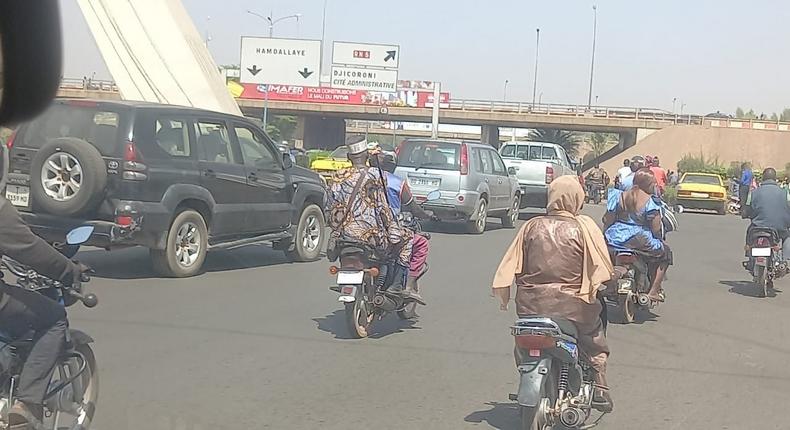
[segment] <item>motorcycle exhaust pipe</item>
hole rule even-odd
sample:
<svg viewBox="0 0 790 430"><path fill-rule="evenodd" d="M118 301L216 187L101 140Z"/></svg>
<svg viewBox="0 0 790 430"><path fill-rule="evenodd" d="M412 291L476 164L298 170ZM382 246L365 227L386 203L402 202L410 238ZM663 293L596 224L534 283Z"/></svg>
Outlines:
<svg viewBox="0 0 790 430"><path fill-rule="evenodd" d="M561 412L560 417L560 422L564 427L573 428L577 428L581 427L584 423L586 417L582 410L578 408L574 407L568 407Z"/></svg>

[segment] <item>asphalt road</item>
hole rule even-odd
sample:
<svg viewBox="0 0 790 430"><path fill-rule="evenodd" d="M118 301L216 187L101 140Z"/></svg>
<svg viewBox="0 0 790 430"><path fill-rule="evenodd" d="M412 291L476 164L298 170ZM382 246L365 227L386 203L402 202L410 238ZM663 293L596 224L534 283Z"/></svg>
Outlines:
<svg viewBox="0 0 790 430"><path fill-rule="evenodd" d="M90 311L75 305L71 314L72 325L93 334L101 379L101 392L95 429L197 430L202 429L517 429L517 410L507 397L518 386L508 325L514 320L513 310L501 313L487 290L497 263L515 233L492 222L491 230L477 237L447 231L433 234L430 272L422 282L429 305L417 324L402 323L391 317L377 324L371 339L348 340L336 293L329 291L328 263L287 264L280 254L259 246L209 255L207 273L189 280L154 279L145 251L135 249L117 252L87 251L79 256L101 272L88 286L100 296L100 306ZM610 327L611 358L609 370L616 412L604 418L600 429L788 429L785 413L790 393L790 293L759 299L740 265L745 224L735 217L684 213L678 217L682 228L669 239L677 258L666 285L669 300L642 324Z"/></svg>

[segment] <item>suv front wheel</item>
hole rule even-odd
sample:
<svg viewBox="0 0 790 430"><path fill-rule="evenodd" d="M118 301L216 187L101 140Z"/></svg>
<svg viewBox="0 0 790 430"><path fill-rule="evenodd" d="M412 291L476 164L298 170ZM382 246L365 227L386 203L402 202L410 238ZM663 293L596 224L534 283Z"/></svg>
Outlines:
<svg viewBox="0 0 790 430"><path fill-rule="evenodd" d="M323 212L316 204L310 204L303 209L300 218L293 235L292 244L286 252L288 258L294 261L306 262L318 260L326 242L326 225Z"/></svg>
<svg viewBox="0 0 790 430"><path fill-rule="evenodd" d="M205 260L208 242L208 235L206 223L201 214L193 210L186 210L177 214L170 227L167 236L166 246L164 250L150 250L153 267L157 273L163 276L180 278L193 276L198 274Z"/></svg>

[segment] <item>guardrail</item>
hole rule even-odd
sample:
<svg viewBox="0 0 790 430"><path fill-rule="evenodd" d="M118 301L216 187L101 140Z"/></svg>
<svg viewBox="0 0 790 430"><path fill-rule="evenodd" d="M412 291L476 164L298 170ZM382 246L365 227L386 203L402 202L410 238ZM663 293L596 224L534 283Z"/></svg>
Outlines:
<svg viewBox="0 0 790 430"><path fill-rule="evenodd" d="M99 91L118 92L118 88L115 82L106 80L97 80L89 78L78 79L72 78L61 78L60 88L67 89L81 89Z"/></svg>
<svg viewBox="0 0 790 430"><path fill-rule="evenodd" d="M718 114L699 115L693 114L677 114L657 108L606 106L595 106L564 104L556 104L498 101L467 99L450 99L448 109L466 111L479 111L503 113L532 114L553 116L656 121L682 125L707 125L714 127L790 131L790 122L764 120L758 119L737 119ZM64 78L61 82L61 88L68 89L81 89L99 91L118 92L118 87L113 81L101 80Z"/></svg>

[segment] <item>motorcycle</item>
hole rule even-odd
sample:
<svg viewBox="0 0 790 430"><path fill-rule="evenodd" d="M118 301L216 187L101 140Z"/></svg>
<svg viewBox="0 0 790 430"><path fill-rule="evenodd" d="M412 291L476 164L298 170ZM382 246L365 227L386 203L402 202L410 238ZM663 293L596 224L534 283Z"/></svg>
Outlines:
<svg viewBox="0 0 790 430"><path fill-rule="evenodd" d="M98 396L98 376L95 356L90 345L94 340L84 332L70 328L67 333L66 346L57 364L44 399L44 430L88 430L94 417ZM9 423L9 412L15 401L15 396L22 368L33 345L33 331L20 338L12 338L2 333L0 328L0 430L11 430ZM16 277L16 287L38 292L58 302L66 308L79 301L89 308L95 307L99 302L94 294L84 294L80 285L69 286L45 277L8 257L3 256L0 265ZM65 245L79 245L86 242L94 230L92 226L82 226L68 233ZM86 283L90 280L88 275L84 274L81 281Z"/></svg>
<svg viewBox="0 0 790 430"><path fill-rule="evenodd" d="M592 202L597 205L601 203L601 201L606 199L605 195L606 191L605 188L597 184L591 183L587 180L586 189L586 198L585 196L586 203Z"/></svg>
<svg viewBox="0 0 790 430"><path fill-rule="evenodd" d="M594 381L594 371L588 360L580 355L577 339L578 333L576 326L570 321L564 319L536 316L518 319L510 329L515 341L515 353L520 380L518 393L509 395L510 401L517 401L520 410L521 430L547 430L556 428L587 429L597 426L605 412L588 425L594 409L593 398L595 389L605 389L596 385Z"/></svg>
<svg viewBox="0 0 790 430"><path fill-rule="evenodd" d="M389 255L381 255L374 249L365 244L342 241L338 243L340 267L330 266L330 275L336 275L337 285L329 288L339 293L338 301L344 304L346 324L352 337L359 339L367 337L374 320L381 320L389 313L395 312L401 319L413 319L416 315L416 304L413 300L404 298L399 294L387 290L394 282L394 263ZM401 220L405 227L415 229L422 235L419 223L415 218L409 216L409 221ZM440 199L440 191L433 191L427 195L426 202ZM427 266L421 271L420 278L427 272Z"/></svg>
<svg viewBox="0 0 790 430"><path fill-rule="evenodd" d="M616 273L621 277L608 282L605 292L605 301L615 307L612 319L624 323L633 323L636 318L637 310L648 310L652 308L653 304L648 295L652 281L652 277L649 272L647 263L644 258L631 251L615 251L613 259Z"/></svg>
<svg viewBox="0 0 790 430"><path fill-rule="evenodd" d="M788 265L783 256L782 241L779 234L776 230L769 228L752 227L749 233L749 239L747 247L749 258L744 264L744 268L752 274L756 286L759 290L760 297L768 297L773 288L774 280L785 276L789 273Z"/></svg>

